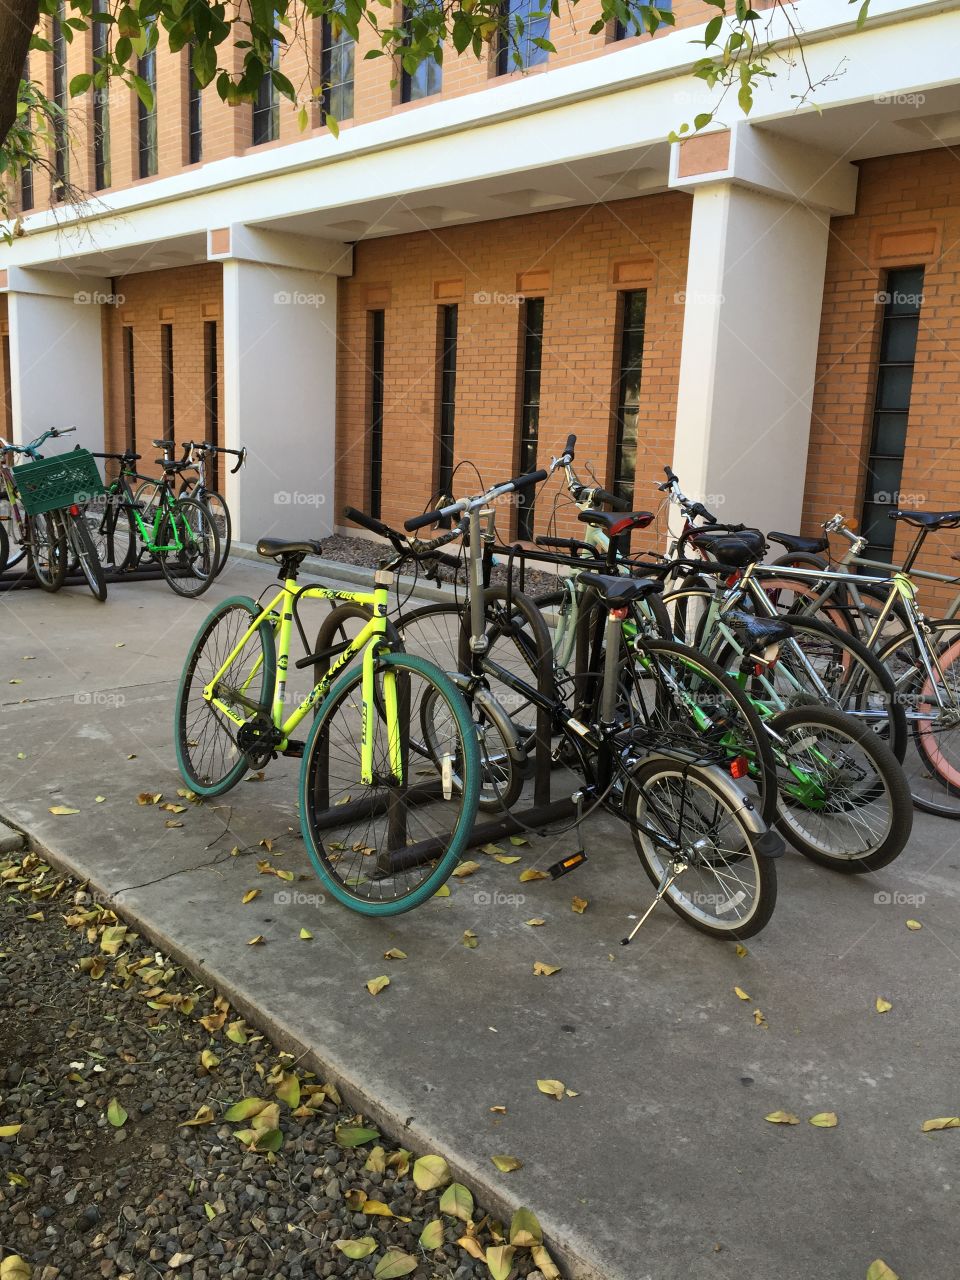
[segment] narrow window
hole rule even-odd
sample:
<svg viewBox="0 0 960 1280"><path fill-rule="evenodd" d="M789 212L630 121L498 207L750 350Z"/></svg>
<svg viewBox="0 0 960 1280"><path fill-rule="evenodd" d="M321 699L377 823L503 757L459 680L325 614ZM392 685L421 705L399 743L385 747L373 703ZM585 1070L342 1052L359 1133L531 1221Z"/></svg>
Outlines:
<svg viewBox="0 0 960 1280"><path fill-rule="evenodd" d="M421 62L414 71L408 72L401 68L401 102L413 102L440 93L442 86L442 66L431 57ZM415 3L404 7L403 23L407 33L406 43L416 36L422 39L428 28L422 23L423 30L417 29L418 7Z"/></svg>
<svg viewBox="0 0 960 1280"><path fill-rule="evenodd" d="M890 510L901 503L900 493L924 279L924 268L915 267L888 271L887 276L874 407L872 437L867 463L861 529L868 542L868 558L892 562L896 525L888 518Z"/></svg>
<svg viewBox="0 0 960 1280"><path fill-rule="evenodd" d="M161 325L162 399L163 438L171 441L175 438L174 379L173 346L173 324L166 323Z"/></svg>
<svg viewBox="0 0 960 1280"><path fill-rule="evenodd" d="M59 0L53 23L52 56L53 82L53 103L55 110L53 123L55 179L53 193L54 199L61 202L64 198L69 166L67 116L66 42L64 32L64 0Z"/></svg>
<svg viewBox="0 0 960 1280"><path fill-rule="evenodd" d="M216 320L204 321L204 380L205 438L208 443L219 444L220 429L219 420L218 353L218 325ZM217 473L216 458L214 458L212 467L208 475L208 487L217 489Z"/></svg>
<svg viewBox="0 0 960 1280"><path fill-rule="evenodd" d="M548 51L535 42L549 39L550 11L548 0L505 0L503 11L506 22L500 33L497 54L497 75L504 75L516 69L525 68L546 62L549 56Z"/></svg>
<svg viewBox="0 0 960 1280"><path fill-rule="evenodd" d="M639 402L644 342L646 289L625 292L621 296L621 337L619 367L616 395L614 459L612 490L629 502L633 502L638 434Z"/></svg>
<svg viewBox="0 0 960 1280"><path fill-rule="evenodd" d="M158 171L157 101L156 56L155 47L138 59L138 74L148 87L152 95L150 109L138 97L138 133L139 177L144 178L155 176Z"/></svg>
<svg viewBox="0 0 960 1280"><path fill-rule="evenodd" d="M123 382L124 404L124 420L126 447L132 449L136 448L136 406L135 383L134 333L132 325L123 326Z"/></svg>
<svg viewBox="0 0 960 1280"><path fill-rule="evenodd" d="M29 163L25 163L21 171L20 180L20 200L21 210L25 212L34 209L34 193L33 166ZM25 82L30 82L29 58L25 61L22 77ZM28 113L27 121L29 125L30 117Z"/></svg>
<svg viewBox="0 0 960 1280"><path fill-rule="evenodd" d="M93 89L93 105L94 188L98 190L111 186L109 111L109 78L102 87ZM106 23L94 22L92 28L92 54L93 62L92 73L96 75L103 70L108 54L109 29Z"/></svg>
<svg viewBox="0 0 960 1280"><path fill-rule="evenodd" d="M271 70L265 70L259 84L253 108L253 145L260 145L277 140L279 136L279 99L272 71L279 66L279 40L274 40L271 44Z"/></svg>
<svg viewBox="0 0 960 1280"><path fill-rule="evenodd" d="M322 28L321 76L323 87L323 110L339 122L352 118L354 111L354 86L355 42L342 27L334 25L329 18L324 17Z"/></svg>
<svg viewBox="0 0 960 1280"><path fill-rule="evenodd" d="M3 435L10 442L13 437L13 423L10 342L9 334L2 334L0 338L0 361L2 361L3 393L3 414L4 428Z"/></svg>
<svg viewBox="0 0 960 1280"><path fill-rule="evenodd" d="M370 514L377 518L381 517L382 497L383 422L384 406L384 347L385 313L382 309L368 312L370 319L370 391L369 414L370 452Z"/></svg>
<svg viewBox="0 0 960 1280"><path fill-rule="evenodd" d="M522 305L522 327L523 355L520 412L518 472L522 474L535 469L537 462L543 341L544 303L543 298L528 298ZM517 533L519 538L529 540L533 537L535 488L529 488L518 494L518 510Z"/></svg>
<svg viewBox="0 0 960 1280"><path fill-rule="evenodd" d="M192 66L192 45L187 49L186 64L187 88L187 164L200 164L202 157L202 108L201 89Z"/></svg>
<svg viewBox="0 0 960 1280"><path fill-rule="evenodd" d="M455 405L456 387L458 324L458 306L454 304L440 307L440 375L437 471L436 494L452 498L452 487L454 460Z"/></svg>
<svg viewBox="0 0 960 1280"><path fill-rule="evenodd" d="M620 19L615 20L613 40L618 41L631 37L649 34L638 14L631 13L629 20L625 22ZM673 0L655 0L655 7L662 11L672 11ZM668 24L661 21L658 25L658 29Z"/></svg>

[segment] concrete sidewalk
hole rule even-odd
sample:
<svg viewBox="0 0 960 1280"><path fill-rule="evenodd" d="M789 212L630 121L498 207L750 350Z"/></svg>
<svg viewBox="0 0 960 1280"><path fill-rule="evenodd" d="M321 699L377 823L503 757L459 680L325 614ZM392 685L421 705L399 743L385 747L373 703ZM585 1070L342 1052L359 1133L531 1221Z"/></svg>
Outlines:
<svg viewBox="0 0 960 1280"><path fill-rule="evenodd" d="M655 913L629 950L618 946L629 920L653 897L624 830L608 819L591 819L585 834L590 863L561 882L518 882L521 868L548 864L573 847L573 833L532 838L511 867L476 854L482 870L451 885L451 895L386 924L368 921L318 897L293 806L297 761L280 760L215 803L189 807L178 830L163 826L170 813L136 802L145 790L177 799L171 724L176 680L190 639L215 600L237 593L257 595L272 584L271 570L239 559L201 601L183 602L160 581L114 586L105 606L81 590L0 594L0 813L122 906L172 954L194 965L280 1041L311 1048L359 1105L412 1147L441 1151L490 1205L533 1207L570 1274L607 1280L847 1280L862 1280L871 1261L880 1256L905 1280L939 1280L957 1273L955 1216L960 1134L920 1132L924 1119L960 1113L957 1053L960 826L918 816L911 846L892 867L872 877L838 877L790 853L780 863L781 896L772 922L743 958L685 927L664 907ZM262 838L274 839L273 860L301 876L290 886L256 872ZM540 1077L558 1078L579 1095L557 1102L536 1090ZM524 1168L502 1176L489 1160L496 1152L518 1156ZM830 1109L840 1116L836 1129L813 1128L807 1117ZM763 1117L781 1108L801 1117L799 1126L774 1126ZM374 999L363 984L386 972L392 984ZM533 976L538 959L562 968L552 977ZM570 910L574 894L590 900L582 916ZM74 817L49 814L57 803L80 810ZM480 938L476 950L461 945L467 928ZM394 946L408 953L405 962L382 958ZM874 1011L880 995L894 1003L886 1015ZM240 898L254 886L263 894L245 907Z"/></svg>

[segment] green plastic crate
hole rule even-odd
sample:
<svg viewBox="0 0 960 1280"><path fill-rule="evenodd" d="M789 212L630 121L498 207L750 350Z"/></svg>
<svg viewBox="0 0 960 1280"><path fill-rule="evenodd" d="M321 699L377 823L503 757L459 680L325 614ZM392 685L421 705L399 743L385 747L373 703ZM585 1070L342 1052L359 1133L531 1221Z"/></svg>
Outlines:
<svg viewBox="0 0 960 1280"><path fill-rule="evenodd" d="M95 459L89 451L78 448L68 453L15 466L12 471L24 508L28 514L33 515L67 507L74 503L83 504L106 491Z"/></svg>

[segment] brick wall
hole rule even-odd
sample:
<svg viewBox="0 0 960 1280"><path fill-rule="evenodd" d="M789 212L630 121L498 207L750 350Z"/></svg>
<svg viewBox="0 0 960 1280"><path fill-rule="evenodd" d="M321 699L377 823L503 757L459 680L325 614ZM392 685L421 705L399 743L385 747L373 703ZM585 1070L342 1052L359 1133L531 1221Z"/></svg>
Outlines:
<svg viewBox="0 0 960 1280"><path fill-rule="evenodd" d="M804 504L805 532L819 532L819 524L837 511L859 518L863 496L866 458L870 447L882 307L877 295L884 291L888 267L925 264L925 277L901 489L928 510L960 509L960 456L955 445L960 425L960 369L953 339L960 314L960 175L953 152L946 149L862 161L856 213L832 220ZM951 574L960 570L951 553L960 550L960 533L947 532L929 536L919 566ZM920 600L932 614L954 597L956 590L926 588ZM910 531L901 525L897 535L896 552L903 552L911 540Z"/></svg>
<svg viewBox="0 0 960 1280"><path fill-rule="evenodd" d="M126 427L123 330L127 325L133 329L134 351L136 428L135 448L145 456L140 468L150 472L152 459L159 455L150 442L163 434L161 324L169 323L173 326L175 440L206 439L204 322L217 321L219 402L222 440L223 393L222 388L222 271L219 263L202 265L125 276L114 281L114 290L123 300L118 306L105 309L104 334L108 450L120 450L127 444Z"/></svg>
<svg viewBox="0 0 960 1280"><path fill-rule="evenodd" d="M486 483L508 478L517 470L517 425L521 349L517 292L544 297L544 342L539 439L541 464L559 450L571 430L578 434L577 463L583 477L589 461L603 484L611 480L613 387L619 351L618 291L634 283L648 281L648 306L641 394L637 502L643 508L655 500L652 481L672 452L683 313L675 294L684 288L691 203L685 195L673 193L458 228L358 243L353 277L340 283L337 505L369 503L369 310L385 309L384 486L383 518L394 524L422 508L435 491L439 304L457 301L459 308L455 462L468 458L478 463ZM556 480L538 497L538 527L543 530L560 481Z"/></svg>
<svg viewBox="0 0 960 1280"><path fill-rule="evenodd" d="M162 35L157 51L158 175L162 179L187 167L187 49L172 55ZM415 110L419 104L401 104L397 65L387 58L365 60L366 53L381 46L374 32L364 25L356 52L354 119L341 122L344 129L394 113ZM550 37L558 52L528 74L542 74L552 68L582 61L650 39L647 35L614 42L612 28L591 36L589 29L600 13L600 0L585 0L551 18ZM280 147L320 130L318 108L310 90L320 81L320 24L307 19L304 37L283 53L280 69L291 79L300 102L309 104L307 134L302 133L297 120L298 106L280 99L280 138L265 147ZM139 178L137 132L138 100L132 92L116 82L108 88L112 190L154 180ZM252 142L252 106L229 107L221 101L213 85L202 94L203 163L248 151ZM444 63L441 98L447 99L478 91L504 79L496 76L494 49L489 48L478 61L470 51L459 57L450 49ZM71 176L78 188L93 191L92 122L92 94L70 100ZM67 78L93 70L91 31L77 33L67 48ZM704 22L711 15L703 0L675 0L676 28ZM35 52L31 56L30 71L52 93L52 54ZM239 70L244 52L235 47L244 32L238 28L221 51L220 64ZM34 207L40 210L49 204L49 183L37 180ZM653 39L669 38L674 29L664 26ZM44 18L44 34L49 38L53 21Z"/></svg>

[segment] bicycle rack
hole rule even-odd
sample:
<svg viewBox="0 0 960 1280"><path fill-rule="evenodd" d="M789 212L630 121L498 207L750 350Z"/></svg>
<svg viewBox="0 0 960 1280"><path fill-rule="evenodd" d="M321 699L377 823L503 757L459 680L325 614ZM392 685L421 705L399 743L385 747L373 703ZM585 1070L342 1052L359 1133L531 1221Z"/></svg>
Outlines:
<svg viewBox="0 0 960 1280"><path fill-rule="evenodd" d="M108 586L123 582L160 580L164 576L159 566L141 567L121 572L105 569L105 578ZM41 590L40 585L30 573L24 570L3 574L0 578L0 593L18 590ZM86 579L80 571L66 574L62 587L87 586Z"/></svg>

